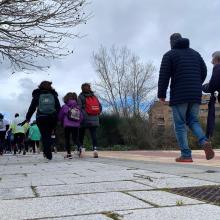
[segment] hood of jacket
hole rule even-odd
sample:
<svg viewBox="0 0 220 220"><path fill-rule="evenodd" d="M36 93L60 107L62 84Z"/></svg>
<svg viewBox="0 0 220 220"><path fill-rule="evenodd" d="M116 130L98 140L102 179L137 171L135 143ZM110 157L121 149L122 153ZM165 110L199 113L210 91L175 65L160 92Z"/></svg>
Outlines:
<svg viewBox="0 0 220 220"><path fill-rule="evenodd" d="M92 91L88 92L82 92L80 95L87 97L92 96L94 96L94 92Z"/></svg>
<svg viewBox="0 0 220 220"><path fill-rule="evenodd" d="M190 47L190 43L189 39L185 38L182 38L180 39L174 44L172 49L188 49Z"/></svg>
<svg viewBox="0 0 220 220"><path fill-rule="evenodd" d="M71 108L72 107L76 107L77 106L77 102L75 100L71 99L67 101L69 102L66 103L67 106Z"/></svg>

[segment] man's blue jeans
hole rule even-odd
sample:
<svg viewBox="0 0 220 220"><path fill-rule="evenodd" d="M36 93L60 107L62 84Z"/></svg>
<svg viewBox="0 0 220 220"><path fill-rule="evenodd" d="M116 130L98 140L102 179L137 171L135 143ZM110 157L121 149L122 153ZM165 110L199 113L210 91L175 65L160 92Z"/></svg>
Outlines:
<svg viewBox="0 0 220 220"><path fill-rule="evenodd" d="M172 106L174 125L177 141L181 150L181 156L185 158L190 158L191 156L191 150L189 147L187 133L187 126L191 129L193 133L197 138L199 142L200 145L203 145L207 140L207 139L201 127L198 117L199 115L200 105L196 103L184 103L186 104L181 104Z"/></svg>

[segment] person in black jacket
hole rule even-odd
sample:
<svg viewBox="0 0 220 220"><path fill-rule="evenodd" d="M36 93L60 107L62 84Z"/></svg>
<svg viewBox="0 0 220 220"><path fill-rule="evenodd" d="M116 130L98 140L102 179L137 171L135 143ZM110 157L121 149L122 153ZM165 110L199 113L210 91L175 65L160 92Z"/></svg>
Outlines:
<svg viewBox="0 0 220 220"><path fill-rule="evenodd" d="M212 54L212 59L213 69L212 76L209 82L209 83L203 85L203 91L206 93L215 93L216 91L220 92L220 51L217 51Z"/></svg>
<svg viewBox="0 0 220 220"><path fill-rule="evenodd" d="M44 155L47 159L51 160L52 158L51 143L52 145L51 136L52 132L55 128L58 120L58 115L60 108L60 103L58 99L58 95L56 91L52 88L52 82L47 81L43 81L39 86L39 88L33 91L32 96L32 101L27 114L26 115L26 121L29 121L36 110L37 108L36 121L38 126L40 130L42 138L43 149Z"/></svg>
<svg viewBox="0 0 220 220"><path fill-rule="evenodd" d="M218 92L218 100L220 103L220 51L217 51L212 54L212 59L213 69L212 76L209 82L203 85L203 92L207 93L211 93L211 96L208 105L208 114L207 121L206 134L207 138L212 138L214 134L215 126L215 112L216 96L216 92Z"/></svg>
<svg viewBox="0 0 220 220"><path fill-rule="evenodd" d="M171 49L163 57L160 69L158 88L158 97L160 102L164 103L166 98L166 94L170 79L171 80L170 89L170 105L172 109L176 136L177 137L177 141L181 150L181 157L176 158L176 162L193 162L190 148L189 147L187 135L187 125L192 130L194 134L198 139L200 144L205 152L207 160L214 158L214 152L210 143L204 133L199 122L198 117L200 108L202 93L202 85L207 75L207 69L203 59L199 53L189 47L189 40L182 37L178 32L170 36Z"/></svg>

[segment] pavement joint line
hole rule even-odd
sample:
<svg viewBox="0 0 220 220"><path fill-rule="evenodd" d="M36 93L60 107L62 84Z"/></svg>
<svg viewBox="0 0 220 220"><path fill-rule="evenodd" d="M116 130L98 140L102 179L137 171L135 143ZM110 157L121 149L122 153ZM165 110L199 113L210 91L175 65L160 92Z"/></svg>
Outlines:
<svg viewBox="0 0 220 220"><path fill-rule="evenodd" d="M107 213L103 213L103 215L107 216L107 217L112 219L115 220L123 220L120 218L123 218L123 216L113 212L105 212Z"/></svg>
<svg viewBox="0 0 220 220"><path fill-rule="evenodd" d="M71 173L80 177L86 177L84 176L83 176L77 173Z"/></svg>
<svg viewBox="0 0 220 220"><path fill-rule="evenodd" d="M103 213L106 213L102 211L100 212L94 212L83 214L67 215L56 216L54 217L49 216L37 218L26 219L29 220L41 220L55 218L55 219L58 218L74 217L86 216L95 215L103 215ZM129 211L144 210L155 209L155 207L145 207L147 208L143 208L127 209L123 209L113 210L105 211L108 212L114 212Z"/></svg>
<svg viewBox="0 0 220 220"><path fill-rule="evenodd" d="M130 182L134 181L130 179L125 180L127 179L123 180L119 180L111 181L105 181L91 182L77 183L75 184L78 185L94 184L98 183L96 184L103 183L110 183L125 182ZM71 185L73 184L69 184L67 185ZM137 181L136 183L138 183Z"/></svg>
<svg viewBox="0 0 220 220"><path fill-rule="evenodd" d="M37 190L37 187L35 186L31 186L31 189L35 197L38 198L40 196Z"/></svg>
<svg viewBox="0 0 220 220"><path fill-rule="evenodd" d="M96 171L91 169L86 169L88 170L96 173Z"/></svg>
<svg viewBox="0 0 220 220"><path fill-rule="evenodd" d="M64 197L72 196L89 195L103 194L110 193L122 193L127 194L123 192L128 192L126 191L108 191L96 192L80 193L66 194L50 195L41 196L40 193L34 191L36 190L34 189L32 189L32 190L34 194L34 196L36 192L37 193L35 197L28 197L20 198L6 199L3 200L21 200L23 199L28 200L32 198L37 199L43 198L47 198ZM143 191L151 191L146 189L146 190ZM133 192L133 190L129 191L132 192Z"/></svg>
<svg viewBox="0 0 220 220"><path fill-rule="evenodd" d="M1 200L24 200L45 198L63 197L73 196L86 195L104 194L107 193L121 193L126 194L139 200L141 201L143 200L128 193L131 192L138 192L155 191L165 191L175 195L180 195L167 191L169 190L156 189L152 189L134 190L123 190L115 191L117 190L109 191L91 192L86 193L82 193L64 194L53 195L41 196L37 189L39 187L31 186L31 188L35 197L24 197L20 198L4 199ZM144 201L148 203L148 201L144 200L142 201Z"/></svg>
<svg viewBox="0 0 220 220"><path fill-rule="evenodd" d="M122 192L123 193L136 199L143 202L148 204L156 208L159 208L160 206L151 202L147 201L143 199L139 198L138 197L131 194L128 193L130 192L124 192L126 191Z"/></svg>
<svg viewBox="0 0 220 220"><path fill-rule="evenodd" d="M126 194L148 204L149 204L155 208L161 208L172 207L187 206L197 205L204 204L204 201L193 198L193 199L198 201L198 203L194 203L190 204L191 203L185 204L177 205L179 204L173 205L158 205L147 200L139 198L129 193L129 192L133 192L131 191L128 192L126 193L125 191L125 195ZM160 191L162 190L157 190L153 189L155 190L145 190L148 191ZM169 192L169 193L172 194L177 195L179 195L171 192ZM182 197L188 198L190 197L184 196ZM206 202L205 204L210 204Z"/></svg>
<svg viewBox="0 0 220 220"><path fill-rule="evenodd" d="M86 216L95 215L104 215L102 214L106 212L90 212L92 213L81 214L69 215L65 215L57 216L53 217L49 216L37 218L31 218L31 219L29 218L28 220L41 220L54 218L55 219L59 218L74 217ZM168 208L165 206L161 206L163 207L149 207L143 208L127 209L110 210L108 211L111 212L118 212L129 211L146 210L156 209L160 208L158 209ZM200 206L207 205L207 203L203 203L199 204L193 204L181 206L168 206L169 208L180 207L194 206L198 206L198 205Z"/></svg>
<svg viewBox="0 0 220 220"><path fill-rule="evenodd" d="M142 185L150 187L155 189L159 189L158 188L154 188L154 187L145 183L139 182L136 180L132 180L132 182L141 184Z"/></svg>

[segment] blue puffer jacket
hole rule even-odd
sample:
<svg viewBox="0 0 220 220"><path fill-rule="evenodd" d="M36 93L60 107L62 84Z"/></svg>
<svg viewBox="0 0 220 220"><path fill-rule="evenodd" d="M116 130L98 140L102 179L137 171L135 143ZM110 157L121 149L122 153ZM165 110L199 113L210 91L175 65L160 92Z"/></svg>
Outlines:
<svg viewBox="0 0 220 220"><path fill-rule="evenodd" d="M202 85L207 75L207 67L199 53L189 47L189 40L184 38L178 40L174 46L174 48L167 52L163 57L160 69L159 81L158 86L158 98L166 98L166 94L170 79L171 79L170 90L170 106L174 105L186 103L201 103L202 91Z"/></svg>

